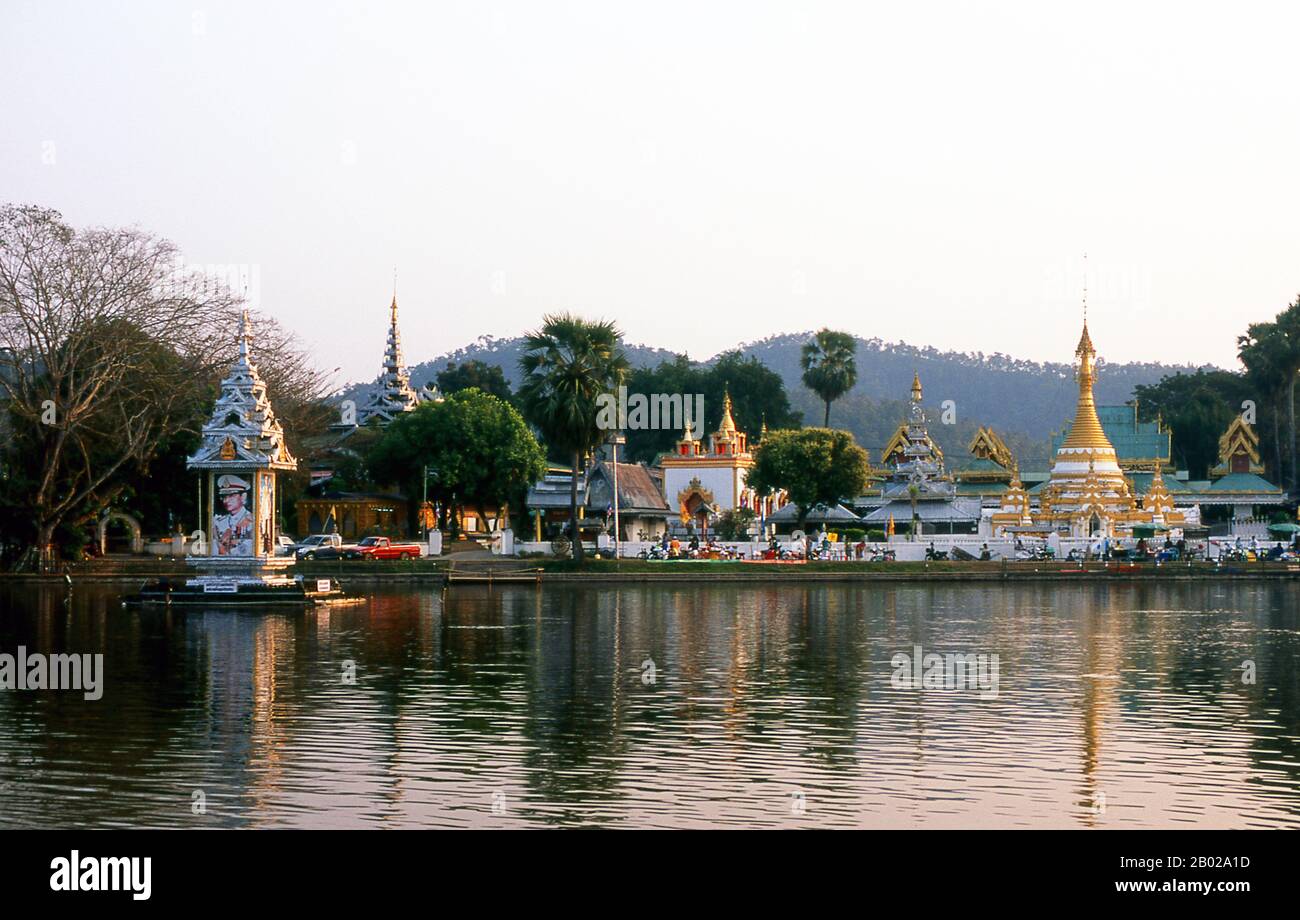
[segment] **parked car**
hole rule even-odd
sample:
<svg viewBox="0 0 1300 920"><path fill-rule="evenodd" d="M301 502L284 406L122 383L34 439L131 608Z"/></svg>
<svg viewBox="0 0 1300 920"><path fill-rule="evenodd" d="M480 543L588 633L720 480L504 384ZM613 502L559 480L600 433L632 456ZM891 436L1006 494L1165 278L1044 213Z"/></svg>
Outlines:
<svg viewBox="0 0 1300 920"><path fill-rule="evenodd" d="M290 556L295 554L297 542L291 537L282 534L277 537L276 544L276 556Z"/></svg>
<svg viewBox="0 0 1300 920"><path fill-rule="evenodd" d="M331 559L342 558L344 546L342 538L338 533L310 535L296 545L295 554L298 560Z"/></svg>
<svg viewBox="0 0 1300 920"><path fill-rule="evenodd" d="M346 548L343 554L345 558L366 560L415 559L422 555L423 547L416 543L394 543L388 537L372 536L364 539L357 545Z"/></svg>

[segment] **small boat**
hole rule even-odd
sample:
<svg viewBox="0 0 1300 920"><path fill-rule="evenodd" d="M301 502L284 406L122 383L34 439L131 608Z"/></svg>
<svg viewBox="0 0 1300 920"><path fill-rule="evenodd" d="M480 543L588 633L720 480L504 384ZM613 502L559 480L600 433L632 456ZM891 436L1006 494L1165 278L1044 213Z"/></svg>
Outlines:
<svg viewBox="0 0 1300 920"><path fill-rule="evenodd" d="M124 602L129 605L200 606L285 606L304 607L357 600L346 593L337 579L296 577L280 579L242 578L219 578L202 576L188 579L161 578L147 584L136 594L128 597Z"/></svg>

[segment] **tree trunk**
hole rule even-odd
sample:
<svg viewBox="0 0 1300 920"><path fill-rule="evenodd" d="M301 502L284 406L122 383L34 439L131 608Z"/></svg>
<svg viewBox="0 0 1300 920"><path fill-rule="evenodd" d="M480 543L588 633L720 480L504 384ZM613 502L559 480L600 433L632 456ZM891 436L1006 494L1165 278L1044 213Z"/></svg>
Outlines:
<svg viewBox="0 0 1300 920"><path fill-rule="evenodd" d="M54 559L54 549L53 545L54 533L56 526L56 522L46 522L39 525L37 531L38 571L43 574L53 571Z"/></svg>
<svg viewBox="0 0 1300 920"><path fill-rule="evenodd" d="M1275 394L1272 404L1273 427L1275 460L1274 473L1279 483L1285 480L1285 473L1283 466L1281 447L1281 436L1279 418L1279 401Z"/></svg>
<svg viewBox="0 0 1300 920"><path fill-rule="evenodd" d="M1296 421L1296 405L1295 398L1296 376L1292 375L1291 383L1288 389L1289 417L1289 444L1290 466L1291 471L1290 490L1294 497L1300 480L1297 474Z"/></svg>
<svg viewBox="0 0 1300 920"><path fill-rule="evenodd" d="M829 416L831 405L831 400L825 400L825 406L824 421L823 428L829 428Z"/></svg>
<svg viewBox="0 0 1300 920"><path fill-rule="evenodd" d="M583 559L583 549L579 525L578 508L578 482L582 472L582 451L574 451L571 482L571 519L572 557L576 562L581 563Z"/></svg>

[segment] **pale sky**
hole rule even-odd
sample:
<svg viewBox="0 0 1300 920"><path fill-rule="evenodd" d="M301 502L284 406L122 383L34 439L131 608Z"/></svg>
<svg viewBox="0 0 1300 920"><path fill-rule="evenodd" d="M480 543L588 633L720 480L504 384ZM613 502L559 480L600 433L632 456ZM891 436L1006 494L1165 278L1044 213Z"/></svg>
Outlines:
<svg viewBox="0 0 1300 920"><path fill-rule="evenodd" d="M511 336L536 326L543 311L565 308L618 320L629 340L707 356L741 341L823 326L914 344L1067 362L1078 337L1085 251L1093 338L1105 359L1235 364L1235 338L1249 321L1270 318L1300 292L1300 14L1294 5L958 3L334 3L83 3L0 0L0 199L57 207L75 224L136 224L179 243L191 263L244 267L257 303L302 335L340 382L378 373L395 266L407 359L413 364L486 335Z"/></svg>

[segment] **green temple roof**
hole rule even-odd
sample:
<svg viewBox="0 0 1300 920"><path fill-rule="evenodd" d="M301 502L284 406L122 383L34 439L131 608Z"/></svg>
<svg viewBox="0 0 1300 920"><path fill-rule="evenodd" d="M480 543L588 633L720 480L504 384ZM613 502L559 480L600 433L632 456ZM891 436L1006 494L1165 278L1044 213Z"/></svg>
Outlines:
<svg viewBox="0 0 1300 920"><path fill-rule="evenodd" d="M1146 495L1150 490L1150 486L1155 474L1148 472L1133 472L1126 475L1132 484L1134 492L1138 495ZM1163 478L1166 490L1172 495L1192 491L1186 483L1166 474Z"/></svg>
<svg viewBox="0 0 1300 920"><path fill-rule="evenodd" d="M1257 493L1281 493L1282 489L1255 474L1249 473L1231 473L1215 481L1210 487L1209 492Z"/></svg>
<svg viewBox="0 0 1300 920"><path fill-rule="evenodd" d="M1138 422L1136 405L1098 406L1096 410L1104 432L1114 448L1119 461L1154 461L1169 462L1171 453L1171 433L1158 422ZM1069 426L1052 439L1053 455L1069 435Z"/></svg>
<svg viewBox="0 0 1300 920"><path fill-rule="evenodd" d="M1010 476L1010 471L994 461L986 458L971 457L954 470L958 473L973 472L981 472L992 473Z"/></svg>

